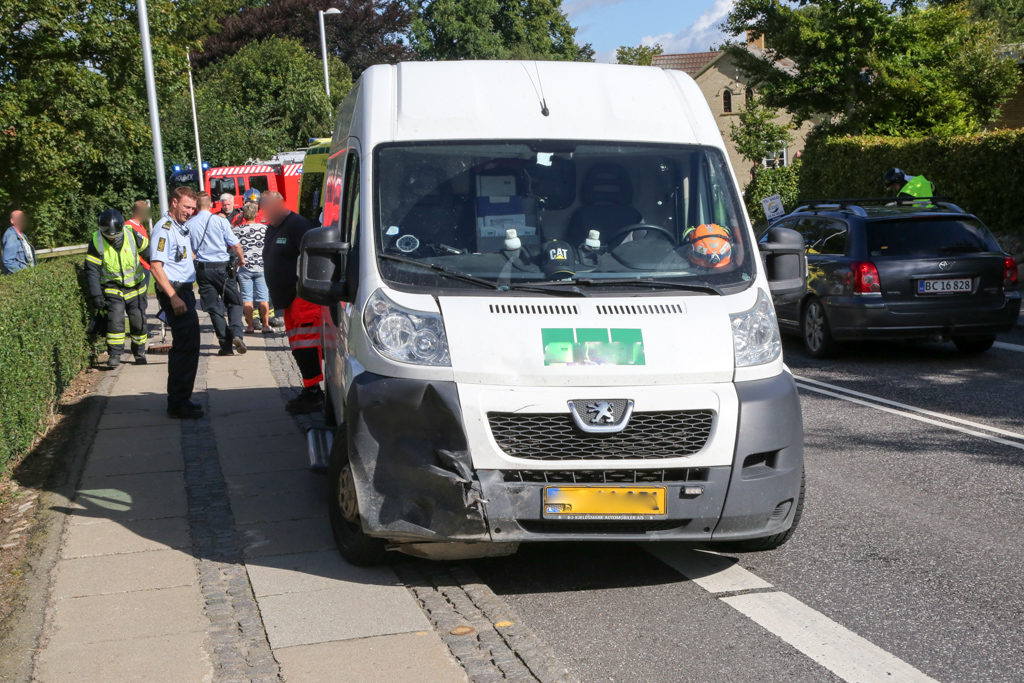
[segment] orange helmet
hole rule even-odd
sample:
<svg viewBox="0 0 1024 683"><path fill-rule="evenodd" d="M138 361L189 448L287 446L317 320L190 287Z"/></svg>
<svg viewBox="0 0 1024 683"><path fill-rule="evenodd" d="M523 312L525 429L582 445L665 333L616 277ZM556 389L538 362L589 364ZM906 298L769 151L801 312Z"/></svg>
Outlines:
<svg viewBox="0 0 1024 683"><path fill-rule="evenodd" d="M728 265L731 259L731 245L729 232L721 226L711 223L692 228L685 232L683 238L684 244L691 246L688 256L695 265L709 268L719 268Z"/></svg>

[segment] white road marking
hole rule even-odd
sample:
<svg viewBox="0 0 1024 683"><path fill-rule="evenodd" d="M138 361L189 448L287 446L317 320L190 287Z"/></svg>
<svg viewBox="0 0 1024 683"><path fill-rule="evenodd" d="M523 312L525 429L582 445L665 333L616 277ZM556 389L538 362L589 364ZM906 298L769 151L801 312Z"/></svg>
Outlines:
<svg viewBox="0 0 1024 683"><path fill-rule="evenodd" d="M1011 351L1019 352L1024 353L1024 346L1002 342L996 341L993 345L994 348Z"/></svg>
<svg viewBox="0 0 1024 683"><path fill-rule="evenodd" d="M659 559L710 593L722 593L756 589L773 588L771 584L743 568L732 558L712 553L693 550L673 544L647 544L644 548Z"/></svg>
<svg viewBox="0 0 1024 683"><path fill-rule="evenodd" d="M916 415L910 412L898 410L875 404L867 401L808 385L797 383L800 388L848 401L860 405L921 422L971 435L1022 450L1024 450L1024 443L1011 441L980 432Z"/></svg>
<svg viewBox="0 0 1024 683"><path fill-rule="evenodd" d="M1024 440L1024 434L1003 429L937 412L924 409L846 388L807 378L794 376L797 381L816 385L846 394L860 397L869 400L940 419L995 433L1017 439Z"/></svg>
<svg viewBox="0 0 1024 683"><path fill-rule="evenodd" d="M782 591L741 595L721 598L725 602L814 661L850 683L874 683L885 681L913 683L935 681L929 676Z"/></svg>
<svg viewBox="0 0 1024 683"><path fill-rule="evenodd" d="M738 595L726 595L719 598L768 631L849 683L875 683L879 681L914 683L935 682L930 677L784 592L768 591ZM731 557L672 544L642 544L641 547L711 594L774 588L771 584L742 567Z"/></svg>

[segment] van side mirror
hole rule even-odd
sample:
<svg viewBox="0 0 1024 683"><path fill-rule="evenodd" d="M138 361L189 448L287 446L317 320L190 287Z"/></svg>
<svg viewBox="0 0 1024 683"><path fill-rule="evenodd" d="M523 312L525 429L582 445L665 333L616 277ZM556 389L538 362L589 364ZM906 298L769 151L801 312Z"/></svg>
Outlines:
<svg viewBox="0 0 1024 683"><path fill-rule="evenodd" d="M347 255L351 246L341 240L340 229L335 227L323 227L310 230L303 237L300 247L297 292L301 298L319 305L331 305L347 300L348 295L345 275Z"/></svg>
<svg viewBox="0 0 1024 683"><path fill-rule="evenodd" d="M806 292L807 269L806 246L802 235L794 230L781 227L769 228L766 241L757 244L764 258L770 291L776 303L789 303L799 300Z"/></svg>

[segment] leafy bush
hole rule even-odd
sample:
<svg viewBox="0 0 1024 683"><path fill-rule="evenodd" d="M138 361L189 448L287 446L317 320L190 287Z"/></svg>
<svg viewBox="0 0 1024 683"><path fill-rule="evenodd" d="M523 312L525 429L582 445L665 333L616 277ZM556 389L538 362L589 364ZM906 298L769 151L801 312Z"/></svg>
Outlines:
<svg viewBox="0 0 1024 683"><path fill-rule="evenodd" d="M796 207L796 201L798 197L798 183L801 176L803 163L798 161L787 166L771 169L760 169L748 184L744 192L744 200L749 215L755 227L759 228L767 226L767 221L761 200L778 193L787 212Z"/></svg>
<svg viewBox="0 0 1024 683"><path fill-rule="evenodd" d="M897 167L912 175L923 175L934 183L937 195L948 196L963 209L976 215L992 229L1000 232L1021 234L1024 230L1024 219L1018 201L1024 190L1024 130L1006 130L975 135L944 138L900 138L875 136L843 137L813 136L803 154L803 169L799 182L799 194L802 199L868 197L883 197L882 176L887 169Z"/></svg>
<svg viewBox="0 0 1024 683"><path fill-rule="evenodd" d="M30 447L37 433L63 392L89 361L90 347L87 332L87 311L81 284L81 267L76 260L62 258L45 261L40 266L0 277L0 472L5 471L9 462Z"/></svg>

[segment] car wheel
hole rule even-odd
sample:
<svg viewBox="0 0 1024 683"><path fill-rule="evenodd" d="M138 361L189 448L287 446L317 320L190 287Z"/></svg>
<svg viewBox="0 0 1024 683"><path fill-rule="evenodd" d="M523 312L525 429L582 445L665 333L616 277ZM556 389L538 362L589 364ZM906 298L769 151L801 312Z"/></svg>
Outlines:
<svg viewBox="0 0 1024 683"><path fill-rule="evenodd" d="M819 299L812 298L804 305L801 321L801 330L805 348L812 357L820 359L832 356L836 350L836 344L832 337L825 314L823 305Z"/></svg>
<svg viewBox="0 0 1024 683"><path fill-rule="evenodd" d="M805 474L802 469L800 490L791 526L784 532L762 538L739 541L731 541L708 544L711 549L717 552L740 553L774 550L787 542L795 532L802 516L805 497Z"/></svg>
<svg viewBox="0 0 1024 683"><path fill-rule="evenodd" d="M986 352L992 347L996 340L996 336L984 336L982 337L953 337L952 341L956 347L961 353L968 354L974 354Z"/></svg>
<svg viewBox="0 0 1024 683"><path fill-rule="evenodd" d="M329 511L332 532L341 555L351 564L357 566L370 566L385 563L387 556L385 540L367 535L363 531L359 512L355 482L352 474L349 456L349 446L346 430L343 424L336 432L332 449L329 473L330 490Z"/></svg>

